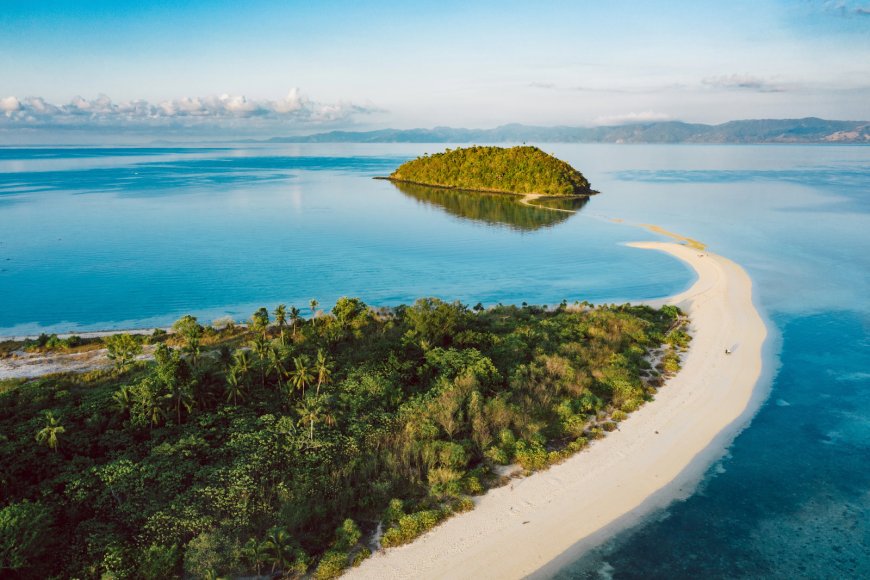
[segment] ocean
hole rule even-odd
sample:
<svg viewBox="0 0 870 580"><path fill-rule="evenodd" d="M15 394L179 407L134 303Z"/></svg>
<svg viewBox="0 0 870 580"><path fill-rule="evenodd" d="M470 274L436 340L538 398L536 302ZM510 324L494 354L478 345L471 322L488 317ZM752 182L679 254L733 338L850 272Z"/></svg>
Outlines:
<svg viewBox="0 0 870 580"><path fill-rule="evenodd" d="M692 496L650 516L642 525L620 534L560 573L566 578L870 577L870 282L870 148L857 146L540 145L583 171L600 194L575 207L575 215L528 208L509 198L400 187L371 177L386 175L402 161L445 146L408 143L148 148L0 148L0 336L162 326L189 312L206 322L227 316L244 321L256 308L284 303L306 309L312 298L328 309L341 296L356 296L373 306L393 306L425 296L489 305L499 303L620 302L660 298L687 288L695 277L685 265L665 255L624 247L624 241L661 239L636 225L654 224L701 241L745 267L753 279L757 303L769 319L774 336L766 366L774 376L767 401Z"/></svg>

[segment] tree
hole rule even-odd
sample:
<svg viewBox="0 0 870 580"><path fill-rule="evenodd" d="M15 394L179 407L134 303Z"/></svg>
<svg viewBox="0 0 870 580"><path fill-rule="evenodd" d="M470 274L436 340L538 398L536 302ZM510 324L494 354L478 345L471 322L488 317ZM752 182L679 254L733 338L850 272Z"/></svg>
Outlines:
<svg viewBox="0 0 870 580"><path fill-rule="evenodd" d="M190 315L186 315L174 323L172 327L173 331L183 339L184 343L183 348L184 352L190 355L194 367L196 366L198 357L200 353L201 340L203 332L203 328L198 322L196 317Z"/></svg>
<svg viewBox="0 0 870 580"><path fill-rule="evenodd" d="M136 338L131 335L126 333L116 334L105 337L104 342L107 349L107 355L110 360L114 361L115 367L120 371L126 370L142 351L142 346Z"/></svg>
<svg viewBox="0 0 870 580"><path fill-rule="evenodd" d="M194 401L192 389L192 378L189 369L177 351L169 349L165 344L161 344L155 351L155 360L157 364L155 375L158 382L167 392L167 398L171 400L176 416L177 424L181 424L183 408L189 413L192 409Z"/></svg>
<svg viewBox="0 0 870 580"><path fill-rule="evenodd" d="M297 405L296 410L299 415L298 425L303 426L307 424L309 428L309 440L313 442L314 428L315 423L323 421L328 424L334 424L334 419L328 411L326 398L318 395L312 395L310 394L303 398Z"/></svg>
<svg viewBox="0 0 870 580"><path fill-rule="evenodd" d="M318 350L315 368L317 375L317 388L316 392L319 396L321 386L331 383L332 369L332 364L322 349Z"/></svg>
<svg viewBox="0 0 870 580"><path fill-rule="evenodd" d="M293 384L296 389L301 390L303 398L305 395L305 388L313 382L314 377L308 364L308 358L303 355L302 356L294 357L294 370L290 373Z"/></svg>
<svg viewBox="0 0 870 580"><path fill-rule="evenodd" d="M113 393L112 398L114 406L122 415L131 411L134 401L134 388L126 385L121 387Z"/></svg>
<svg viewBox="0 0 870 580"><path fill-rule="evenodd" d="M281 343L283 347L286 343L285 342L284 327L286 326L287 314L286 305L280 303L276 308L273 313L275 317L275 321L279 329L280 333Z"/></svg>
<svg viewBox="0 0 870 580"><path fill-rule="evenodd" d="M269 314L267 308L261 307L251 316L251 329L253 332L262 334L263 339L267 339L267 335L269 323Z"/></svg>
<svg viewBox="0 0 870 580"><path fill-rule="evenodd" d="M283 383L286 373L282 352L279 347L273 347L268 350L269 366L270 370L274 372L277 378L277 384L280 391L283 387Z"/></svg>
<svg viewBox="0 0 870 580"><path fill-rule="evenodd" d="M25 501L8 505L0 509L0 576L12 575L32 566L40 560L48 547L46 540L52 521L49 510L39 502ZM32 574L21 576L28 577Z"/></svg>
<svg viewBox="0 0 870 580"><path fill-rule="evenodd" d="M268 531L264 546L267 551L272 562L272 573L275 573L276 568L283 571L287 568L293 558L294 552L294 544L293 539L287 530L276 526L272 528Z"/></svg>
<svg viewBox="0 0 870 580"><path fill-rule="evenodd" d="M290 315L291 323L293 327L293 337L295 340L296 336L297 328L298 324L301 319L301 311L297 307L293 306L290 310Z"/></svg>
<svg viewBox="0 0 870 580"><path fill-rule="evenodd" d="M257 364L260 369L261 379L261 386L265 388L265 382L266 372L269 362L269 351L271 350L269 340L263 335L257 335L251 342L252 347L257 356Z"/></svg>
<svg viewBox="0 0 870 580"><path fill-rule="evenodd" d="M260 576L262 565L266 562L269 555L269 550L270 546L265 542L259 542L256 538L251 538L245 544L242 549L243 557L255 568L257 576Z"/></svg>
<svg viewBox="0 0 870 580"><path fill-rule="evenodd" d="M49 410L45 415L46 422L45 427L36 434L36 441L49 447L56 453L59 445L59 435L65 434L65 429L61 424L59 419Z"/></svg>
<svg viewBox="0 0 870 580"><path fill-rule="evenodd" d="M245 384L242 378L240 378L237 367L233 367L227 375L226 385L225 389L227 402L232 401L233 405L237 405L239 399L244 400L246 391Z"/></svg>

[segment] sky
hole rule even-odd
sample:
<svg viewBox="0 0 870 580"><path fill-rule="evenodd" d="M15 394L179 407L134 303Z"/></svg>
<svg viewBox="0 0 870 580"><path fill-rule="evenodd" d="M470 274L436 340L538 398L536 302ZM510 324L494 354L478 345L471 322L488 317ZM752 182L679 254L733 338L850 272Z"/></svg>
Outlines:
<svg viewBox="0 0 870 580"><path fill-rule="evenodd" d="M486 128L508 123L581 126L664 120L716 123L737 119L806 117L857 120L870 119L870 0L596 1L330 1L249 1L3 0L0 16L0 131L6 138L72 133L194 135L293 135L337 129L355 130L444 126Z"/></svg>

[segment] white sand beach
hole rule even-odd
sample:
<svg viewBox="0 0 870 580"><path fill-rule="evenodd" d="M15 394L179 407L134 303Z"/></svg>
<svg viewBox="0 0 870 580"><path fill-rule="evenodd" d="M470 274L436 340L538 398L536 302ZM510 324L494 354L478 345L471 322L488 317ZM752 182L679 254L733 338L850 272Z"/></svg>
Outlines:
<svg viewBox="0 0 870 580"><path fill-rule="evenodd" d="M410 544L375 555L346 575L351 578L495 578L548 577L589 549L658 508L690 493L706 470L721 454L754 413L765 395L756 388L762 369L762 348L768 330L753 304L751 279L741 267L724 257L675 243L646 242L629 244L637 248L666 252L688 263L698 273L698 281L687 291L657 303L677 304L691 316L693 340L680 372L659 391L655 400L636 412L615 431L586 450L559 465L491 491L476 499L476 509L452 518Z"/></svg>

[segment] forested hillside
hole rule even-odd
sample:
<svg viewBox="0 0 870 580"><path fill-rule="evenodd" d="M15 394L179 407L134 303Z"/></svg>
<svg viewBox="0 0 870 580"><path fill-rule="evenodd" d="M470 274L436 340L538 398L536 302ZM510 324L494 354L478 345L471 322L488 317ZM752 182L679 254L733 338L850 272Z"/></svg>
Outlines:
<svg viewBox="0 0 870 580"><path fill-rule="evenodd" d="M578 171L566 163L533 146L521 146L508 148L473 146L423 156L403 164L389 176L393 180L458 189L492 191L524 194L531 193L550 195L587 195L592 193L588 180Z"/></svg>
<svg viewBox="0 0 870 580"><path fill-rule="evenodd" d="M528 471L540 469L583 448L652 397L665 374L678 370L680 349L685 346L684 318L674 306L656 310L643 306L475 307L429 299L393 309L372 310L357 299L340 299L331 312L304 319L297 308L260 309L246 326L204 326L191 316L180 319L170 334L159 331L147 338L121 334L104 340L115 368L29 380L0 380L0 575L5 577L158 578L266 574L331 578L370 555L375 527L384 530L379 543L386 548L407 542L455 512L472 508L469 497L501 482L493 467L516 462ZM4 344L0 348L65 349L75 341L43 340L26 344ZM136 361L143 341L156 345L154 361ZM651 369L648 353L662 346L664 358Z"/></svg>

